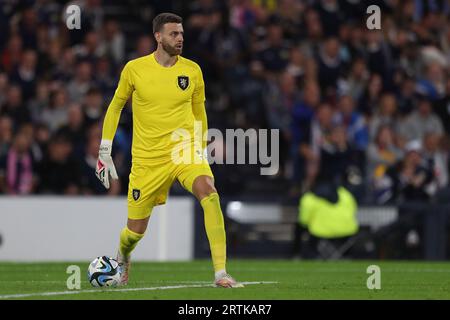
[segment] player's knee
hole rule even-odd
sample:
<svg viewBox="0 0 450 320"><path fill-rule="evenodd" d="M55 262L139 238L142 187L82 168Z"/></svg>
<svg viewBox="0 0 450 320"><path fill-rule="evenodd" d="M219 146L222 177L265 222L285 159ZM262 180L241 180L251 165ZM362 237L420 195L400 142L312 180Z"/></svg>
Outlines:
<svg viewBox="0 0 450 320"><path fill-rule="evenodd" d="M148 222L149 219L147 217L146 219L142 219L136 220L128 219L127 226L130 230L138 234L144 234L147 228Z"/></svg>
<svg viewBox="0 0 450 320"><path fill-rule="evenodd" d="M203 200L202 199L207 197L213 194L217 193L217 191L214 185L206 185L205 187L200 190L199 191L197 196L199 200Z"/></svg>
<svg viewBox="0 0 450 320"><path fill-rule="evenodd" d="M204 198L209 196L212 194L217 193L213 180L208 178L203 177L199 177L194 183L193 191L196 196L200 201Z"/></svg>

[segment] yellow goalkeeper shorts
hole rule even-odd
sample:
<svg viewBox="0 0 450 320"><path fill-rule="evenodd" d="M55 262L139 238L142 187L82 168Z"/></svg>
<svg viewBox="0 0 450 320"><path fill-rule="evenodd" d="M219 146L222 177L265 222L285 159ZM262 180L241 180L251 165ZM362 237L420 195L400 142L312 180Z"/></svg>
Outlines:
<svg viewBox="0 0 450 320"><path fill-rule="evenodd" d="M150 216L152 208L155 206L165 204L170 189L176 178L183 187L191 193L194 180L199 176L204 175L214 178L208 162L200 154L194 162L177 164L170 160L165 163L137 163L133 162L129 178L128 195L127 199L128 203L128 219L144 219Z"/></svg>

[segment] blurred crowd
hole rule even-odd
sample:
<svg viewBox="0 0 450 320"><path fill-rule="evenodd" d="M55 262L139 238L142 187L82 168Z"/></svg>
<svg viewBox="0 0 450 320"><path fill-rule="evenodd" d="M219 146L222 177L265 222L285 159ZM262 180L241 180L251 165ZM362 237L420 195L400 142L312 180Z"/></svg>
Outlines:
<svg viewBox="0 0 450 320"><path fill-rule="evenodd" d="M114 91L123 65L129 60L151 53L156 48L151 32L151 20L158 13L171 10L184 18L185 40L183 55L199 63L205 77L209 126L213 128L267 128L280 130L280 171L276 177L263 177L236 166L215 166L219 190L224 194L250 191L257 181L283 181L285 187L276 189L279 193L296 197L310 188L315 180L324 178L346 186L361 200L383 204L411 200L429 201L449 187L450 120L450 2L443 0L387 0L383 1L349 0L265 0L131 1L127 2L99 0L72 1L82 8L81 30L69 30L63 21L64 4L51 1L11 1L0 1L0 192L10 194L125 194L129 175L132 120L131 108L124 109L113 147L115 163L121 180L105 191L93 175L101 134L101 122ZM366 8L373 3L381 8L381 30L368 30Z"/></svg>

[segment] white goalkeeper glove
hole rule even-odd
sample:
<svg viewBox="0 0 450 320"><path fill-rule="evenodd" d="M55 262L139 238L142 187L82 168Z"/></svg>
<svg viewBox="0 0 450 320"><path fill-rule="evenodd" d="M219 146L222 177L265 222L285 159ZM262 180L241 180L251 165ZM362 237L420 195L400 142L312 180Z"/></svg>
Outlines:
<svg viewBox="0 0 450 320"><path fill-rule="evenodd" d="M100 146L98 159L96 167L96 175L98 179L99 179L106 189L109 189L110 185L109 179L109 175L111 175L112 179L119 179L111 156L112 146L112 140L102 140Z"/></svg>

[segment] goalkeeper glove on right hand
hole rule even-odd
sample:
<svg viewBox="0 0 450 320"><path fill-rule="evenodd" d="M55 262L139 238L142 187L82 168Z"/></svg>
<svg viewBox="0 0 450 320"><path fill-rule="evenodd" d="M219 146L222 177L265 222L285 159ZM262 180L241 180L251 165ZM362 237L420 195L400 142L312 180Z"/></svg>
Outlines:
<svg viewBox="0 0 450 320"><path fill-rule="evenodd" d="M106 189L109 189L110 185L109 180L109 175L111 175L112 179L119 179L111 156L112 145L112 141L108 140L102 140L100 146L99 150L99 154L95 172L98 179L99 179Z"/></svg>

